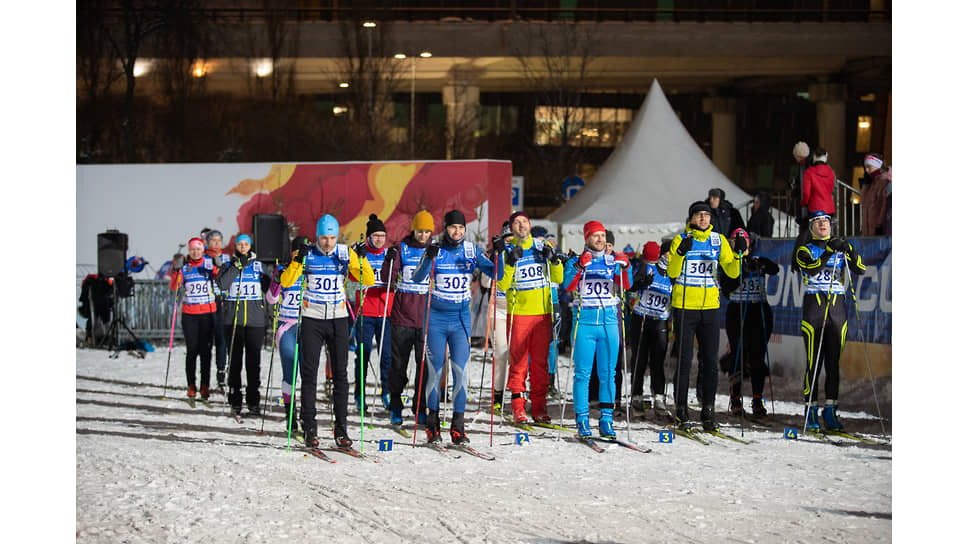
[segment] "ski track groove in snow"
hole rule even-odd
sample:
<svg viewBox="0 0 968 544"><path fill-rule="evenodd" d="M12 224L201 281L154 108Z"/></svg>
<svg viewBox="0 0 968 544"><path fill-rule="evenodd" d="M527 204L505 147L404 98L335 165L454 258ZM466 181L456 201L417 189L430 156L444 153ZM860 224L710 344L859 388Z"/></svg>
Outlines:
<svg viewBox="0 0 968 544"><path fill-rule="evenodd" d="M261 436L262 418L245 413L242 426L232 420L223 396L212 396L213 408L184 403L184 347L173 350L166 400L162 400L167 350L148 353L144 360L125 355L111 360L106 350L76 350L76 542L264 542L285 537L346 542L463 542L467 543L590 542L882 542L891 541L892 450L783 439L780 429L730 428L727 433L756 442L747 446L709 436L710 447L678 436L672 444L660 444L656 426L632 423L631 440L654 451L647 455L609 444L601 455L569 439L571 433L542 429L523 447L512 444L519 430L495 420L491 446L489 413L475 413L482 368L488 397L491 372L487 365L469 364L468 430L473 447L498 456L491 463L466 454L454 460L426 448L410 448L412 441L392 432L377 400L366 420L364 451L381 459L380 465L335 453L336 465L307 456L294 441L288 453L282 408L270 402ZM318 400L318 421L323 447L329 447L330 405ZM350 434L359 449L359 415L351 405L349 413ZM278 395L281 370L275 357L269 396ZM797 414L800 405L777 402L777 413ZM392 452L377 452L378 439L394 440ZM268 370L268 349L263 355L262 395ZM412 432L412 415L405 409L405 427ZM721 394L716 407L723 411L729 399Z"/></svg>

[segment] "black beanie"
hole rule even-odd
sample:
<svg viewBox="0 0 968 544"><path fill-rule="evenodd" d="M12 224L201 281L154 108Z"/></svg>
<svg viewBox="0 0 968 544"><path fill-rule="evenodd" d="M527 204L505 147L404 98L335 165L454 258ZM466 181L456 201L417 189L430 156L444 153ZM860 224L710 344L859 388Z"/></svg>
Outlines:
<svg viewBox="0 0 968 544"><path fill-rule="evenodd" d="M466 220L464 214L460 211L455 209L450 211L445 214L444 219L444 226L455 225L466 225Z"/></svg>
<svg viewBox="0 0 968 544"><path fill-rule="evenodd" d="M366 224L366 236L368 237L372 234L376 232L387 232L383 222L380 220L376 214L370 214L369 219Z"/></svg>
<svg viewBox="0 0 968 544"><path fill-rule="evenodd" d="M723 190L718 188L712 188L714 189L710 189L708 193L708 197L717 197L721 199L721 200L725 199L725 194Z"/></svg>
<svg viewBox="0 0 968 544"><path fill-rule="evenodd" d="M703 201L696 201L690 205L688 214L688 218L692 218L693 215L699 212L703 212L712 213L711 207L707 203Z"/></svg>
<svg viewBox="0 0 968 544"><path fill-rule="evenodd" d="M606 230L606 243L611 244L614 246L615 242L615 238L614 233L610 230Z"/></svg>

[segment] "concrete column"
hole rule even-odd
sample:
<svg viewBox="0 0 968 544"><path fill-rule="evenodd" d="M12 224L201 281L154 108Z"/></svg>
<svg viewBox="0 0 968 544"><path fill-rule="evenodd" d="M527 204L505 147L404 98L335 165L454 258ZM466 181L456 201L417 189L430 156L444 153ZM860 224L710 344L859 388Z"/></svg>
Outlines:
<svg viewBox="0 0 968 544"><path fill-rule="evenodd" d="M891 165L892 164L892 149L891 134L892 112L892 93L888 93L888 99L887 114L885 124L885 130L883 152L886 164Z"/></svg>
<svg viewBox="0 0 968 544"><path fill-rule="evenodd" d="M708 97L703 99L703 112L712 115L712 161L725 176L732 180L735 174L736 158L736 99L725 97Z"/></svg>
<svg viewBox="0 0 968 544"><path fill-rule="evenodd" d="M834 171L838 179L850 184L851 174L847 167L846 128L846 85L834 83L819 83L809 86L809 92L810 100L816 103L818 134L818 140L817 145L824 147L828 153L828 164Z"/></svg>
<svg viewBox="0 0 968 544"><path fill-rule="evenodd" d="M446 157L449 161L454 158L465 159L474 159L474 133L480 101L480 89L476 84L479 73L477 70L460 69L456 67L450 70L447 84L442 88L442 99L447 111L447 119L448 123Z"/></svg>

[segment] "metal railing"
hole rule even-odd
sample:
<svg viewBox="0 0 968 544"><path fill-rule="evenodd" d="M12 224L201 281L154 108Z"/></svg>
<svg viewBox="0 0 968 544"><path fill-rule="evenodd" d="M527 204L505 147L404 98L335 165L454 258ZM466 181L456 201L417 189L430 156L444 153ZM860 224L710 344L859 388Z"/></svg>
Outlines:
<svg viewBox="0 0 968 544"><path fill-rule="evenodd" d="M117 299L116 310L117 314L137 337L147 340L156 339L163 339L167 341L171 332L171 319L176 303L173 292L169 289L169 282L165 280L139 280L135 279L134 296ZM174 335L177 340L183 339L179 315L176 319ZM121 341L130 340L130 335L122 328L120 332Z"/></svg>
<svg viewBox="0 0 968 544"><path fill-rule="evenodd" d="M833 197L834 197L835 211L832 227L835 234L850 237L861 235L861 222L862 212L860 204L860 192L849 184L836 180ZM770 194L771 202L770 212L774 219L773 238L797 237L799 233L799 225L796 219L800 212L800 198L791 188L787 190ZM748 225L752 210L753 200L749 200L737 206Z"/></svg>

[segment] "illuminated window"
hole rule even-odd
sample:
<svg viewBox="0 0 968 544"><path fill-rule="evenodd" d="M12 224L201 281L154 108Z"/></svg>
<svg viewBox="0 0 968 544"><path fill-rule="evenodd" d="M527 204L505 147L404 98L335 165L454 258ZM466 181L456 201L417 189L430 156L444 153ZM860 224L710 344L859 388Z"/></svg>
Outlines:
<svg viewBox="0 0 968 544"><path fill-rule="evenodd" d="M614 147L620 142L633 118L636 110L617 108L569 108L549 106L540 106L535 109L535 144L540 145L553 145L560 146L564 142L571 146L598 147Z"/></svg>
<svg viewBox="0 0 968 544"><path fill-rule="evenodd" d="M860 152L865 152L870 149L871 141L871 126L872 120L871 116L858 116L857 121L857 127L855 151Z"/></svg>

